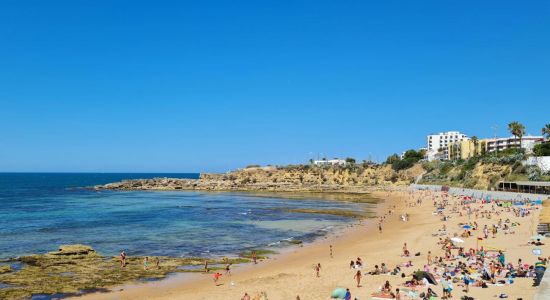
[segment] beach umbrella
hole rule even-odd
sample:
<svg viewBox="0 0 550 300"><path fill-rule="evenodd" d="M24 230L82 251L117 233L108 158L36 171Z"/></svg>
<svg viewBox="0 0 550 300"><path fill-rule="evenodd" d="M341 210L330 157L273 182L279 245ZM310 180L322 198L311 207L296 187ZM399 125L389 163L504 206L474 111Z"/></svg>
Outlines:
<svg viewBox="0 0 550 300"><path fill-rule="evenodd" d="M420 271L418 271L414 273L414 277L415 277L419 280L426 278L429 283L435 285L437 285L437 282L433 274L431 274L431 273L419 270Z"/></svg>
<svg viewBox="0 0 550 300"><path fill-rule="evenodd" d="M336 288L331 294L331 298L336 299L344 299L346 294L346 289L342 288Z"/></svg>
<svg viewBox="0 0 550 300"><path fill-rule="evenodd" d="M469 225L463 225L462 228L465 229L470 229L473 228Z"/></svg>
<svg viewBox="0 0 550 300"><path fill-rule="evenodd" d="M452 240L450 241L457 243L464 243L464 240L463 240L459 238L454 237L450 239Z"/></svg>
<svg viewBox="0 0 550 300"><path fill-rule="evenodd" d="M425 278L427 279L429 283L433 285L437 285L437 282L433 274L429 273L430 272L425 272L424 277Z"/></svg>

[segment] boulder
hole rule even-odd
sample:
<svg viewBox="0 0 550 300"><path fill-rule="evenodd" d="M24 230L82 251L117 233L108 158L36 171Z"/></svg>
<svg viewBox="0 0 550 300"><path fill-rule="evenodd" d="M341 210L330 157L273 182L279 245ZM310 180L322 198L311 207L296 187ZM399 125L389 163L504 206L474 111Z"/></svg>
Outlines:
<svg viewBox="0 0 550 300"><path fill-rule="evenodd" d="M95 250L91 247L86 245L76 244L72 245L62 245L60 246L58 251L48 253L48 254L53 255L84 255L95 254Z"/></svg>

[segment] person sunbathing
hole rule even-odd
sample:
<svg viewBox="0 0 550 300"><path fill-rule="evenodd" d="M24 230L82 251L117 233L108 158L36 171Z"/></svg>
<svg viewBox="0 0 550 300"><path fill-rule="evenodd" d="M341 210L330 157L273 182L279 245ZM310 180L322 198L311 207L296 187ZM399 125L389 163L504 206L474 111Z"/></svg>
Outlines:
<svg viewBox="0 0 550 300"><path fill-rule="evenodd" d="M413 266L412 261L409 260L409 261L402 264L401 266L404 267L411 267Z"/></svg>
<svg viewBox="0 0 550 300"><path fill-rule="evenodd" d="M378 265L375 265L375 269L373 271L369 272L368 273L368 274L373 275L379 275L380 273L380 269Z"/></svg>

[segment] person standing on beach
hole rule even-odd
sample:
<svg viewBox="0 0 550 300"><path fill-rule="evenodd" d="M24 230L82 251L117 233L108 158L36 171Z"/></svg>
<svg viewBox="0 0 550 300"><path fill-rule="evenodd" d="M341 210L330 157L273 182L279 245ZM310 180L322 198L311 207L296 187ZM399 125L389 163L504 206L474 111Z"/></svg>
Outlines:
<svg viewBox="0 0 550 300"><path fill-rule="evenodd" d="M319 262L315 267L315 269L314 267L316 273L316 277L320 277L320 273L321 265Z"/></svg>
<svg viewBox="0 0 550 300"><path fill-rule="evenodd" d="M333 248L331 244L330 247L330 257L333 258Z"/></svg>
<svg viewBox="0 0 550 300"><path fill-rule="evenodd" d="M351 293L348 287L346 290L346 292L344 300L351 300Z"/></svg>
<svg viewBox="0 0 550 300"><path fill-rule="evenodd" d="M208 273L209 272L208 267L208 262L205 258L204 263L204 269L205 273Z"/></svg>
<svg viewBox="0 0 550 300"><path fill-rule="evenodd" d="M144 270L148 270L148 257L145 257L143 262Z"/></svg>
<svg viewBox="0 0 550 300"><path fill-rule="evenodd" d="M251 255L253 260L254 264L257 264L257 255L256 251L253 250Z"/></svg>
<svg viewBox="0 0 550 300"><path fill-rule="evenodd" d="M354 280L355 278L357 282L357 286L358 288L361 287L360 283L362 275L360 270L358 270L355 275L354 278Z"/></svg>
<svg viewBox="0 0 550 300"><path fill-rule="evenodd" d="M232 263L228 263L230 264L227 264L225 270L226 270L225 274L231 276L231 271L230 269L232 265Z"/></svg>
<svg viewBox="0 0 550 300"><path fill-rule="evenodd" d="M380 221L378 225L379 229L379 233L382 233L382 224Z"/></svg>
<svg viewBox="0 0 550 300"><path fill-rule="evenodd" d="M546 270L546 260L543 258L539 257L537 262L535 264L535 277L533 285L534 287L539 286Z"/></svg>
<svg viewBox="0 0 550 300"><path fill-rule="evenodd" d="M214 283L217 284L217 283L219 280L219 279L222 275L221 273L217 272L216 272L213 277L214 277Z"/></svg>
<svg viewBox="0 0 550 300"><path fill-rule="evenodd" d="M120 254L120 259L121 267L125 267L126 265L126 255L125 251L122 251Z"/></svg>

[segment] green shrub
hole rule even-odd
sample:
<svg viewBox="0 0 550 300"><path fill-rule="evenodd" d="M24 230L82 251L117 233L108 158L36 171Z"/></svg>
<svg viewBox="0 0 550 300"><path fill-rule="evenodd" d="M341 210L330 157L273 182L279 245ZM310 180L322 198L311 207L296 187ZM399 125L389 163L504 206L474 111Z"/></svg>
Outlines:
<svg viewBox="0 0 550 300"><path fill-rule="evenodd" d="M453 168L453 164L451 163L445 162L447 163L443 163L440 170L440 173L445 175L445 174L449 173L449 171Z"/></svg>
<svg viewBox="0 0 550 300"><path fill-rule="evenodd" d="M544 143L535 145L533 149L533 152L535 156L550 156L550 142L546 142Z"/></svg>
<svg viewBox="0 0 550 300"><path fill-rule="evenodd" d="M412 159L408 158L410 159L405 159L396 161L392 163L392 168L396 171L407 169L413 166L415 162L414 159Z"/></svg>

